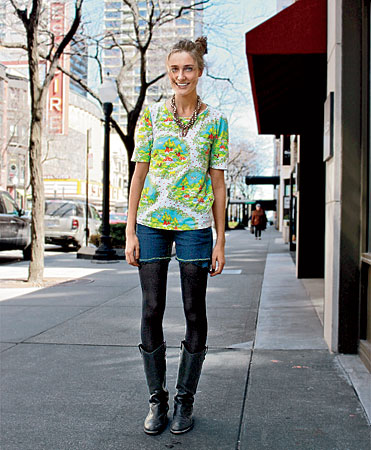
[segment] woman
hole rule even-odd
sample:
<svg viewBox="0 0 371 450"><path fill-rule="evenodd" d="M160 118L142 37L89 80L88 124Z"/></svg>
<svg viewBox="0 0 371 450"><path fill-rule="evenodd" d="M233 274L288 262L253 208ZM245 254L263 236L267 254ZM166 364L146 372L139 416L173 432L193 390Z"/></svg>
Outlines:
<svg viewBox="0 0 371 450"><path fill-rule="evenodd" d="M166 388L166 353L162 324L165 307L167 275L173 241L176 245L176 255L180 268L182 297L186 322L186 335L181 344L180 358L174 403L174 414L170 430L174 435L189 431L193 425L192 413L194 398L206 352L207 321L205 300L208 274L214 276L221 273L225 263L224 248L225 192L224 175L228 153L228 123L217 110L203 103L197 94L197 84L204 67L203 55L207 52L206 38L202 37L195 41L183 40L174 45L167 58L167 72L174 94L171 99L147 108L142 116L136 138L136 146L133 158L136 166L131 185L126 233L126 258L128 263L138 267L142 291L141 343L139 347L142 355L150 396L150 409L144 423L144 431L148 434L158 434L167 426L168 392ZM217 238L213 249L211 222L211 210L214 216Z"/></svg>
<svg viewBox="0 0 371 450"><path fill-rule="evenodd" d="M265 229L266 229L267 219L267 218L263 209L262 209L260 204L256 204L256 209L254 210L252 214L251 225L255 227L255 237L256 241L257 239L261 240L261 231Z"/></svg>

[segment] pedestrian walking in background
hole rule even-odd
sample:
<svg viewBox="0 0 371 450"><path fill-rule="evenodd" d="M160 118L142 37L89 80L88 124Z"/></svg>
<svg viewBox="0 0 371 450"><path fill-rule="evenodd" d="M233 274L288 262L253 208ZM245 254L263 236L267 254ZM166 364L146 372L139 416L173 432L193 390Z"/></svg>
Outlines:
<svg viewBox="0 0 371 450"><path fill-rule="evenodd" d="M222 272L225 262L225 206L226 192L224 178L228 155L228 124L220 112L203 102L197 94L197 85L204 68L203 56L207 51L206 37L194 41L182 40L174 45L167 57L167 72L174 94L171 99L148 107L143 113L136 136L136 144L133 160L136 166L131 185L126 233L126 258L128 263L138 267L142 293L141 345L139 345L150 395L150 409L144 423L144 431L148 434L158 434L166 428L168 408L168 391L166 387L166 346L163 333L163 320L166 298L167 275L173 241L176 246L176 257L180 265L181 288L186 324L185 338L181 343L173 418L170 429L172 433L179 434L189 431L193 425L192 415L194 399L207 349L206 345L207 335L206 292L208 275L214 276ZM214 248L211 225L213 214L217 236Z"/></svg>
<svg viewBox="0 0 371 450"><path fill-rule="evenodd" d="M252 212L251 225L254 226L255 230L255 239L261 239L261 231L266 229L267 219L266 215L260 204L256 204L256 209Z"/></svg>

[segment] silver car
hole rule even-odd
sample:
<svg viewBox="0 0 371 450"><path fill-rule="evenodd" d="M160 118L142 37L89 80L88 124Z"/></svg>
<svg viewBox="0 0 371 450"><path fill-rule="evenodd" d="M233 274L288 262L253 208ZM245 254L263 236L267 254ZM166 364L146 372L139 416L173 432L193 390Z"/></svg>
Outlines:
<svg viewBox="0 0 371 450"><path fill-rule="evenodd" d="M86 215L86 205L83 201L69 200L60 200L54 199L45 201L45 242L62 246L66 248L72 245L78 249L85 243ZM88 224L89 236L98 233L101 223L101 219L97 211L93 205L88 205Z"/></svg>
<svg viewBox="0 0 371 450"><path fill-rule="evenodd" d="M30 219L25 217L24 210L20 209L14 200L7 191L0 190L0 251L7 250L23 250L23 255L25 260L29 260L31 255L31 236Z"/></svg>

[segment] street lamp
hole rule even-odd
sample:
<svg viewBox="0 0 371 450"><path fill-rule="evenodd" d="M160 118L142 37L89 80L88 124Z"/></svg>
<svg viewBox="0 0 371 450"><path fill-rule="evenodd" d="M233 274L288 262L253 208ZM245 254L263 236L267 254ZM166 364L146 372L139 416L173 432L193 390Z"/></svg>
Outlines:
<svg viewBox="0 0 371 450"><path fill-rule="evenodd" d="M105 129L104 138L103 180L103 197L102 220L102 226L101 243L99 247L95 252L93 259L98 260L116 260L118 257L115 251L112 247L110 234L109 215L110 206L109 205L110 199L109 197L110 193L109 189L110 167L110 119L113 109L112 103L116 99L117 95L116 87L113 81L105 79L100 89L100 99L103 105Z"/></svg>

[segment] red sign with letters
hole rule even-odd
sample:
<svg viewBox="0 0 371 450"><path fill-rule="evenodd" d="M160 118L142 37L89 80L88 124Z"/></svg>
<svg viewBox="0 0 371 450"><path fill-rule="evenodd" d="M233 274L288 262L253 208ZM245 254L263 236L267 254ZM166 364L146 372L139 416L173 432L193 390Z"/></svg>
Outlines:
<svg viewBox="0 0 371 450"><path fill-rule="evenodd" d="M66 102L68 91L68 82L66 76L60 71L58 69L49 87L47 112L48 128L50 133L55 134L66 134L69 126L66 126L68 105L68 101ZM64 3L58 2L50 2L50 30L53 34L56 47L62 40L65 32L65 17L66 7ZM60 65L68 69L69 64L68 56L62 55L59 61Z"/></svg>

